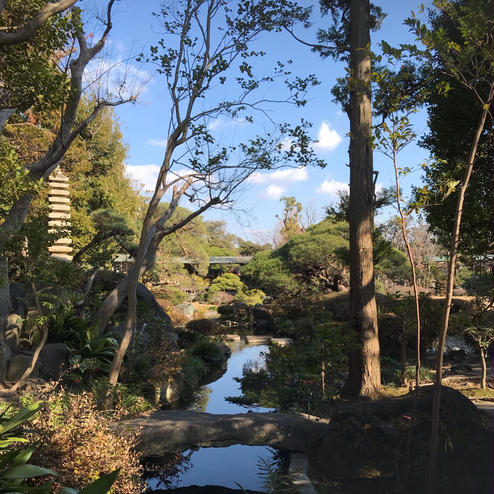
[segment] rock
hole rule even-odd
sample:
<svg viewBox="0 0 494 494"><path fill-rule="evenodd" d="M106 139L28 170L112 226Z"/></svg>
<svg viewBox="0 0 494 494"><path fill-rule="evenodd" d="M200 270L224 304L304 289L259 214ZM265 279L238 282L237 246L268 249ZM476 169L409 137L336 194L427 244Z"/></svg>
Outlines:
<svg viewBox="0 0 494 494"><path fill-rule="evenodd" d="M252 345L256 345L269 344L271 337L270 335L248 335L245 337L247 344Z"/></svg>
<svg viewBox="0 0 494 494"><path fill-rule="evenodd" d="M6 344L2 342L0 345L0 382L5 381L7 377L8 365L10 360L12 356L12 352L10 348Z"/></svg>
<svg viewBox="0 0 494 494"><path fill-rule="evenodd" d="M53 380L58 380L62 371L69 367L69 351L64 343L46 343L40 354L39 361L39 374L46 379Z"/></svg>
<svg viewBox="0 0 494 494"><path fill-rule="evenodd" d="M17 331L13 330L7 330L5 334L5 342L13 354L16 351L19 343L19 335Z"/></svg>
<svg viewBox="0 0 494 494"><path fill-rule="evenodd" d="M292 339L290 338L272 338L271 341L271 343L282 347L285 347L291 344L292 343Z"/></svg>
<svg viewBox="0 0 494 494"><path fill-rule="evenodd" d="M182 313L182 314L190 319L194 315L195 309L194 305L193 304L184 302L176 306L175 307L176 310Z"/></svg>
<svg viewBox="0 0 494 494"><path fill-rule="evenodd" d="M26 298L26 288L22 283L18 282L12 282L9 286L10 295L12 306L13 312L19 314L23 317L25 317L27 313Z"/></svg>
<svg viewBox="0 0 494 494"><path fill-rule="evenodd" d="M161 387L160 394L160 401L164 403L165 402L170 404L179 401L183 393L184 384L182 375L178 375L176 378L169 382L164 386Z"/></svg>
<svg viewBox="0 0 494 494"><path fill-rule="evenodd" d="M222 360L226 361L231 355L231 350L225 343L221 342L216 342L216 345L218 349L220 352Z"/></svg>
<svg viewBox="0 0 494 494"><path fill-rule="evenodd" d="M172 328L171 320L167 313L163 309L156 300L154 296L142 283L138 283L136 288L136 292L137 298L141 301L145 302L149 307L154 316L162 323L165 331L170 331Z"/></svg>
<svg viewBox="0 0 494 494"><path fill-rule="evenodd" d="M344 486L358 481L361 486L369 485L369 489L363 488L354 492L396 492L383 480L396 474L396 452L402 448L410 430L412 416L416 411L411 456L414 460L414 467L410 469L410 485L415 487L409 492L426 492L426 476L422 473L427 470L430 444L431 414L434 386L422 386L415 406L415 395L413 391L404 397L371 401L359 399L336 406L329 425L329 430L317 452L311 466L318 466L326 482L337 482ZM437 493L492 492L492 451L493 435L483 424L483 415L472 402L458 391L443 386L441 393L439 455L441 468Z"/></svg>
<svg viewBox="0 0 494 494"><path fill-rule="evenodd" d="M216 304L221 306L222 305L228 304L234 301L234 296L232 293L225 291L220 291L215 293L210 297L212 298L208 297L208 300L212 300L212 302Z"/></svg>
<svg viewBox="0 0 494 494"><path fill-rule="evenodd" d="M22 328L23 324L23 319L19 314L13 313L8 315L7 320L7 329L16 329L20 332Z"/></svg>
<svg viewBox="0 0 494 494"><path fill-rule="evenodd" d="M241 340L241 338L239 335L235 334L225 334L224 337L226 341L228 341L237 342Z"/></svg>
<svg viewBox="0 0 494 494"><path fill-rule="evenodd" d="M121 422L113 427L120 432L126 434L138 432L139 440L137 447L144 456L160 456L167 452L183 451L195 447L221 447L234 444L257 445L266 445L294 451L307 451L321 441L329 427L327 423L317 422L298 415L282 413L272 413L214 414L181 410L157 411L149 417L133 419Z"/></svg>
<svg viewBox="0 0 494 494"><path fill-rule="evenodd" d="M22 376L26 370L31 364L32 356L30 355L21 355L16 355L11 358L8 363L6 381L9 382L17 382ZM38 362L35 367L31 375L33 377L37 377L39 367Z"/></svg>
<svg viewBox="0 0 494 494"><path fill-rule="evenodd" d="M15 352L19 343L21 333L23 324L23 320L21 316L17 314L10 314L7 319L7 328L5 334L5 341L8 346L12 352Z"/></svg>

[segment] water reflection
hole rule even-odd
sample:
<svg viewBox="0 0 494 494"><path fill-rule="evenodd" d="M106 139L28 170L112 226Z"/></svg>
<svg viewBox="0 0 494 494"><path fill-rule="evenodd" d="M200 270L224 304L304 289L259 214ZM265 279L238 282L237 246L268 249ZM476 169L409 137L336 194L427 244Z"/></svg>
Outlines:
<svg viewBox="0 0 494 494"><path fill-rule="evenodd" d="M244 365L251 363L262 369L264 363L264 358L261 354L269 351L269 346L263 345L249 346L243 342L233 342L228 344L233 352L230 358L229 358L226 371L221 378L214 382L202 387L195 401L188 409L220 414L225 413L247 413L247 408L226 401L224 397L241 395L239 384L233 379L236 377L241 377ZM269 408L255 408L259 412L266 412L274 410Z"/></svg>
<svg viewBox="0 0 494 494"><path fill-rule="evenodd" d="M271 462L273 457L273 450L268 447L235 445L230 447L220 448L201 448L193 452L186 452L187 460L177 474L167 479L167 489L195 485L215 485L238 489L264 491L264 482L258 471L259 462ZM265 345L248 346L243 342L234 342L229 344L232 354L228 361L226 373L215 382L202 387L193 405L188 409L220 414L229 413L248 413L246 408L226 401L225 396L235 396L241 394L239 385L233 378L241 377L244 365L251 364L259 367L263 367L264 357L260 354L268 352L269 348ZM155 478L148 482L150 488L155 489L164 486L159 484L159 479ZM273 409L259 408L255 411L267 412Z"/></svg>

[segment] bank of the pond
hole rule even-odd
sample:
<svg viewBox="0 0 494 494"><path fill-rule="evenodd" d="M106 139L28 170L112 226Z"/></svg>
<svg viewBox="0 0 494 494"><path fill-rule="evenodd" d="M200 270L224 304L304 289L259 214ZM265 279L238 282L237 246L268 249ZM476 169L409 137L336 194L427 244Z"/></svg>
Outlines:
<svg viewBox="0 0 494 494"><path fill-rule="evenodd" d="M237 490L242 489L261 492L265 490L266 474L278 460L278 452L268 447L260 446L252 446L234 445L229 447L219 448L200 448L196 451L184 453L185 460L175 474L166 479L166 486L157 478L148 479L148 484L151 489L171 489L184 488L188 486L220 486ZM265 345L248 345L243 341L228 342L232 353L227 364L227 371L216 381L201 387L192 405L186 408L190 410L221 414L228 413L248 413L246 408L226 401L226 396L236 396L240 394L239 385L234 379L242 376L243 367L247 365L261 368L264 364L263 353L269 352L269 347ZM256 411L269 412L273 409L257 408Z"/></svg>

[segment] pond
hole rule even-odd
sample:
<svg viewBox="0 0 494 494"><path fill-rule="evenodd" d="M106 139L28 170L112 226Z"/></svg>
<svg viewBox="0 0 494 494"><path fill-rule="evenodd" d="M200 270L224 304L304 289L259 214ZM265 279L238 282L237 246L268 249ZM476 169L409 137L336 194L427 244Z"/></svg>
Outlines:
<svg viewBox="0 0 494 494"><path fill-rule="evenodd" d="M202 448L184 453L187 459L176 474L167 478L167 489L178 492L187 492L180 488L195 486L220 486L237 490L240 493L242 489L260 492L265 491L264 484L263 465L275 463L278 452L268 447L236 445L222 448ZM243 342L228 343L233 353L227 362L227 369L224 375L216 381L202 387L193 405L188 409L212 413L223 414L248 413L247 408L227 402L224 397L240 395L239 385L233 378L241 377L244 365L249 364L262 367L264 360L262 353L270 351L267 345L248 346ZM152 479L147 482L151 489L163 488L158 479ZM256 411L269 412L273 409L261 408L256 408ZM194 492L214 492L205 490L194 490Z"/></svg>

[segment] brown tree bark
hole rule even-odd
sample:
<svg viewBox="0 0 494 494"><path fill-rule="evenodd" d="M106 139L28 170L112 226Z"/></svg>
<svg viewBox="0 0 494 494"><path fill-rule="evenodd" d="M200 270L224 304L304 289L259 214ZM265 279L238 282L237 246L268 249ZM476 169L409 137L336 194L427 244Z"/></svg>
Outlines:
<svg viewBox="0 0 494 494"><path fill-rule="evenodd" d="M32 19L28 21L22 26L16 30L4 32L0 31L0 46L9 46L28 41L32 38L38 29L41 28L45 21L49 18L68 9L75 4L77 0L60 0L59 2L49 3L39 10ZM0 14L4 9L6 5L0 5Z"/></svg>
<svg viewBox="0 0 494 494"><path fill-rule="evenodd" d="M373 245L372 240L374 225L374 197L371 96L370 92L371 60L368 50L370 45L369 12L369 0L351 0L350 7L351 40L350 69L351 74L350 101L351 110L350 127L350 210L349 214L350 232L350 326L358 335L358 348L350 356L349 375L344 389L349 396L372 395L381 388L380 355L374 282Z"/></svg>
<svg viewBox="0 0 494 494"><path fill-rule="evenodd" d="M480 356L481 360L481 389L486 389L487 385L486 380L487 376L487 372L486 357L487 350L479 345Z"/></svg>

